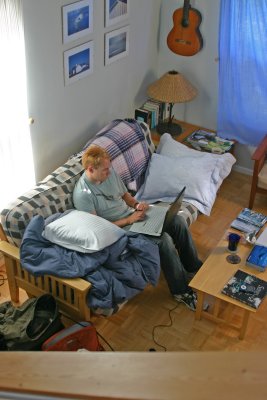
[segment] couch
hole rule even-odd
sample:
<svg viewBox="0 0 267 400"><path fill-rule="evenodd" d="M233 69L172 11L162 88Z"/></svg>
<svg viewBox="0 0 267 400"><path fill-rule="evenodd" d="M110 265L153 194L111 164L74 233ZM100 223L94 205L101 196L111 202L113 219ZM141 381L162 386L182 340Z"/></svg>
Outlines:
<svg viewBox="0 0 267 400"><path fill-rule="evenodd" d="M74 320L83 320L88 321L90 317L90 310L87 306L86 299L92 284L81 278L69 279L60 278L50 275L34 276L25 270L20 263L20 246L26 227L35 215L41 215L44 219L56 213L60 213L73 208L72 195L74 185L83 172L81 161L82 153L90 144L94 143L107 149L111 155L112 165L129 189L134 192L138 191L144 182L147 170L154 148L149 129L146 124L129 119L127 120L116 120L111 122L86 143L83 149L78 153L74 154L62 165L40 182L31 190L19 197L2 210L1 214L0 237L0 250L4 256L11 299L15 303L19 302L19 288L24 289L29 296L38 296L44 293L51 293L57 300L60 310ZM180 213L185 219L188 225L195 221L199 212L194 205L184 201ZM114 310L93 310L103 315L110 315Z"/></svg>
<svg viewBox="0 0 267 400"><path fill-rule="evenodd" d="M223 174L216 167L222 162L218 158L189 149L180 143L175 154L168 154L169 150L173 153L175 145L173 139L165 135L162 141L159 158L155 158L154 147L148 126L143 123L128 119L129 120L114 120L88 141L80 152L72 155L67 161L35 186L32 190L24 194L8 205L1 213L0 238L0 250L4 256L11 299L14 303L19 301L19 288L23 289L31 296L38 296L44 293L51 293L56 299L61 311L73 319L89 321L90 317L90 310L87 306L86 299L92 284L81 278L70 279L60 278L50 275L34 276L25 270L20 263L20 246L26 227L34 216L40 215L44 218L74 208L72 201L72 193L75 184L83 172L81 158L84 151L92 142L107 149L111 156L112 166L122 178L128 189L137 193L137 199L142 198L142 194L150 196L150 189L146 186L146 182L151 183L154 191L152 166L159 162L169 163L170 157L172 164L181 162L187 170L187 163L199 169L199 159L204 159L205 168L203 175L208 176L209 180L216 181L215 189L210 190L210 182L207 187L213 197L209 205L211 209L217 191L223 179L229 173L234 162L234 157L229 154L228 159L228 165ZM199 213L206 210L202 193L200 200L195 201L195 194L190 194L195 186L195 179L188 178L186 170L181 168L182 173L186 175L187 185L189 189L189 196L184 200L179 214L186 220L188 226L195 221ZM162 197L159 192L157 200L170 201L175 197L169 185L169 181L181 180L181 176L168 179L162 178L167 186ZM99 314L110 315L114 310L97 310ZM205 185L201 178L197 190ZM181 156L181 151L186 151L186 156ZM215 167L210 171L210 161ZM197 175L193 169L193 176Z"/></svg>

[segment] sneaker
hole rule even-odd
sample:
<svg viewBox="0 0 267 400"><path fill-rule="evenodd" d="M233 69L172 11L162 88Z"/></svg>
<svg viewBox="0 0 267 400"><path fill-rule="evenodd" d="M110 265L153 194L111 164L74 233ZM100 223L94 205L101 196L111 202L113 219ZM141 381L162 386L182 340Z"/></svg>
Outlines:
<svg viewBox="0 0 267 400"><path fill-rule="evenodd" d="M177 302L185 304L190 310L195 311L196 311L197 301L197 294L193 292L191 293L187 293L189 292L179 295L174 295L174 297ZM209 308L209 304L205 302L204 302L203 306L203 310L205 311Z"/></svg>
<svg viewBox="0 0 267 400"><path fill-rule="evenodd" d="M190 310L195 311L196 311L197 300L195 298L193 294L194 293L183 293L185 294L174 295L174 297L177 302L185 304Z"/></svg>

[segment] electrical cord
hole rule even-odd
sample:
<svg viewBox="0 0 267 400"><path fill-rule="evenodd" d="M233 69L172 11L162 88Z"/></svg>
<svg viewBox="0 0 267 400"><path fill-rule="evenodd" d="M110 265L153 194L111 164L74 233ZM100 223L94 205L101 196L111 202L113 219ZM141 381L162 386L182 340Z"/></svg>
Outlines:
<svg viewBox="0 0 267 400"><path fill-rule="evenodd" d="M172 313L179 305L180 304L176 304L172 309L168 309L168 313L170 321L168 324L160 324L153 327L152 332L152 338L155 344L160 347L166 352L167 350L167 348L158 342L157 341L155 338L155 330L159 328L168 328L172 326L173 324ZM150 351L154 351L154 349L150 349Z"/></svg>

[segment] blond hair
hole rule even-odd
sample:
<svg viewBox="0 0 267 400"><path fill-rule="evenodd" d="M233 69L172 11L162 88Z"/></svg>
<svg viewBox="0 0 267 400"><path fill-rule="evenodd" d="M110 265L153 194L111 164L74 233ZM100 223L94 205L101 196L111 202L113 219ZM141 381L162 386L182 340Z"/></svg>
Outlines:
<svg viewBox="0 0 267 400"><path fill-rule="evenodd" d="M84 169L87 169L89 165L91 165L95 168L97 168L101 165L103 160L105 159L109 159L110 161L110 156L106 150L96 145L90 145L84 153L82 157L82 164Z"/></svg>

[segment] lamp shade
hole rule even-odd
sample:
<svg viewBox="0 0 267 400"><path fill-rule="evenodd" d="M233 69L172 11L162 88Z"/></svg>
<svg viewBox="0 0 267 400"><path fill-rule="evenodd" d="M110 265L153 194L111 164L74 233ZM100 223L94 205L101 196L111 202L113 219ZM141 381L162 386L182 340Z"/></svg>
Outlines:
<svg viewBox="0 0 267 400"><path fill-rule="evenodd" d="M197 89L193 87L189 81L180 73L176 71L169 71L156 81L149 86L147 90L148 95L152 98L159 101L166 103L178 103L191 101L197 94Z"/></svg>

